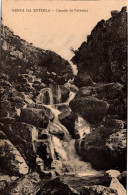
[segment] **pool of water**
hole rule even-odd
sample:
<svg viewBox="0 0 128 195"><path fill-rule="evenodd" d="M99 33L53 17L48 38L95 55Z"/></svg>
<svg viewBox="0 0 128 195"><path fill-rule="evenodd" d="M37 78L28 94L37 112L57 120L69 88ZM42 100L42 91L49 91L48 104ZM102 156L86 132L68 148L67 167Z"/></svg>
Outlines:
<svg viewBox="0 0 128 195"><path fill-rule="evenodd" d="M92 172L88 171L86 172L82 172L70 173L62 175L60 177L63 182L66 183L78 191L80 191L81 190L83 186L100 185L109 186L111 179L107 178L109 177L104 176L104 172L102 171L98 171Z"/></svg>

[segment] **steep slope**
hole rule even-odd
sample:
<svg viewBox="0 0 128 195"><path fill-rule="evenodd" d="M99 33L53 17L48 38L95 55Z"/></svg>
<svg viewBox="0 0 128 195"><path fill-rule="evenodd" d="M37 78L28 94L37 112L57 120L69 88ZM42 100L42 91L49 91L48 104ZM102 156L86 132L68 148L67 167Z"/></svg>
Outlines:
<svg viewBox="0 0 128 195"><path fill-rule="evenodd" d="M29 43L22 39L18 36L14 35L14 33L6 26L2 25L1 33L2 51L2 65L1 67L3 72L6 73L11 76L14 81L17 78L18 74L23 74L27 73L31 71L36 76L40 77L44 82L47 77L47 79L53 76L52 73L53 72L58 75L58 78L55 79L61 81L64 83L66 79L67 79L72 76L72 72L71 67L68 61L64 59L60 56L54 52L50 51L46 51L44 50L33 46L32 43Z"/></svg>
<svg viewBox="0 0 128 195"><path fill-rule="evenodd" d="M111 18L105 21L106 20L101 20L94 28L91 33L87 38L87 42L83 42L80 47L75 53L74 57L72 58L72 62L78 66L78 74L79 76L80 74L82 78L83 72L85 75L85 73L91 77L93 81L97 82L101 81L102 82L115 82L126 83L126 63L127 41L126 43L127 37L127 20L126 7L123 7L121 11L120 12L116 11L112 11L111 14Z"/></svg>

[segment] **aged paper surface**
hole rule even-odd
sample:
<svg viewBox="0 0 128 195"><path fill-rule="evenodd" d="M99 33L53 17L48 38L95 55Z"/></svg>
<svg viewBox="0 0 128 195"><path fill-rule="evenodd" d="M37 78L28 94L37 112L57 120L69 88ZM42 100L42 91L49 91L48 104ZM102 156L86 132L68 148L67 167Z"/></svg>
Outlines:
<svg viewBox="0 0 128 195"><path fill-rule="evenodd" d="M126 54L127 50L126 45L126 12L127 0L110 0L60 1L26 0L2 0L1 50L1 115L0 148L1 152L0 157L1 164L0 171L0 191L4 194L15 194L15 190L19 194L93 194L103 193L105 189L108 194L112 194L126 195L126 99Z"/></svg>

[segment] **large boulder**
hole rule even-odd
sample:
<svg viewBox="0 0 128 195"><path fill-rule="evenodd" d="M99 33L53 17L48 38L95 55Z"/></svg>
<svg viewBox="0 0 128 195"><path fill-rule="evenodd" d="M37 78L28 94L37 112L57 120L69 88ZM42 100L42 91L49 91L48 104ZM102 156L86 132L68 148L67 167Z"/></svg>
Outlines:
<svg viewBox="0 0 128 195"><path fill-rule="evenodd" d="M62 117L62 114L59 115L59 119L61 123L65 126L73 137L74 139L75 137L75 131L74 133L75 129L75 120L77 119L77 115L73 112L69 111L70 112L66 112L64 116L64 113Z"/></svg>
<svg viewBox="0 0 128 195"><path fill-rule="evenodd" d="M91 163L92 165L93 166L98 169L117 169L121 171L122 171L126 169L126 130L122 129L124 130L119 130L118 132L111 134L112 133L108 134L104 131L103 132L99 131L95 131L87 135L82 139L77 140L75 145L78 153L82 158L85 161L87 161ZM121 162L120 160L121 158Z"/></svg>
<svg viewBox="0 0 128 195"><path fill-rule="evenodd" d="M28 173L28 167L25 161L19 152L16 148L10 141L6 139L2 139L1 141L0 139L0 154L1 152L0 157L0 161L1 163L0 170L3 174L4 173L11 175L22 175L22 174L24 175Z"/></svg>
<svg viewBox="0 0 128 195"><path fill-rule="evenodd" d="M118 195L117 191L116 190L109 187L107 187L100 185L96 185L92 186L84 186L81 191L80 194L83 195L108 195L106 194L113 195Z"/></svg>
<svg viewBox="0 0 128 195"><path fill-rule="evenodd" d="M61 94L61 98L62 102L64 102L68 99L70 91L69 92L69 88L68 90L65 86L61 85L60 86Z"/></svg>
<svg viewBox="0 0 128 195"><path fill-rule="evenodd" d="M48 128L47 128L49 133L61 139L62 139L65 133L65 129L66 129L62 124L58 122L59 123L54 122L53 123L49 123Z"/></svg>
<svg viewBox="0 0 128 195"><path fill-rule="evenodd" d="M80 98L76 98L69 103L70 108L71 106L72 111L78 113L80 115L90 123L94 123L93 124L100 122L104 117L107 112L108 108L109 108L109 104L106 101L100 100L94 97L84 97Z"/></svg>
<svg viewBox="0 0 128 195"><path fill-rule="evenodd" d="M110 99L116 99L118 97L119 99L119 96L123 96L123 87L124 89L123 85L117 82L116 83L112 83L102 84L99 85L94 87L92 90L93 92L91 93L97 93L97 97L103 99L104 99L104 98L109 100Z"/></svg>
<svg viewBox="0 0 128 195"><path fill-rule="evenodd" d="M116 178L119 174L120 176L120 172L117 170L109 170L105 172L105 175L111 178Z"/></svg>
<svg viewBox="0 0 128 195"><path fill-rule="evenodd" d="M35 172L34 172L30 174L29 174L24 177L19 178L21 179L16 180L12 186L10 186L4 190L4 194L6 195L10 194L11 195L17 194L18 195L23 194L28 195L32 194L36 194L36 193L39 189L40 179L39 175Z"/></svg>
<svg viewBox="0 0 128 195"><path fill-rule="evenodd" d="M41 127L46 128L48 124L49 119L48 118L45 114L45 110L39 109L29 108L25 108L27 109L21 109L21 113L19 119L19 121L34 125L38 127Z"/></svg>
<svg viewBox="0 0 128 195"><path fill-rule="evenodd" d="M49 117L48 118L51 120L54 120L55 116L51 110L51 109L46 106L47 105L38 104L34 103L36 104L29 104L27 105L29 109L30 108L41 109L45 111L45 115Z"/></svg>
<svg viewBox="0 0 128 195"><path fill-rule="evenodd" d="M126 195L126 190L123 186L119 181L117 178L112 178L110 185L110 188L115 189L117 191L118 195Z"/></svg>
<svg viewBox="0 0 128 195"><path fill-rule="evenodd" d="M83 73L79 74L75 77L74 82L75 85L80 88L80 87L87 86L92 86L93 84L93 82L89 75L86 74L86 73Z"/></svg>
<svg viewBox="0 0 128 195"><path fill-rule="evenodd" d="M33 170L35 170L36 164L36 153L35 142L38 138L38 132L35 126L29 124L18 122L16 122L11 125L6 126L4 127L4 131L10 140L22 155L26 162L29 167Z"/></svg>

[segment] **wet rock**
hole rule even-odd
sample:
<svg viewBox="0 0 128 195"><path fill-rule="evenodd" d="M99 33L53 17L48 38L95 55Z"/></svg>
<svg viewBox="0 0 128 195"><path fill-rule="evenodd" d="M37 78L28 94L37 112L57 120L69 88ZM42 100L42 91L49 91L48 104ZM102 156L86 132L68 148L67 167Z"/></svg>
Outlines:
<svg viewBox="0 0 128 195"><path fill-rule="evenodd" d="M41 127L46 128L48 124L48 120L49 121L47 116L45 114L45 110L39 109L29 108L25 108L27 109L21 109L21 112L19 120L22 122L28 123L34 125L38 127Z"/></svg>
<svg viewBox="0 0 128 195"><path fill-rule="evenodd" d="M28 167L26 163L21 155L18 150L14 147L10 141L6 139L2 139L1 141L0 139L0 150L1 152L0 157L1 165L1 169L0 171L6 174L6 173L12 175L19 175L23 174L23 175L28 173Z"/></svg>
<svg viewBox="0 0 128 195"><path fill-rule="evenodd" d="M93 82L91 78L90 79L90 75L89 77L86 73L81 73L77 75L74 80L74 84L78 87L81 88L79 87L88 86L92 86L93 84Z"/></svg>
<svg viewBox="0 0 128 195"><path fill-rule="evenodd" d="M126 169L126 130L121 130L117 132L109 135L110 134L104 133L106 132L95 131L89 134L88 134L82 139L77 140L75 145L78 153L82 158L84 161L89 162L97 169L117 169L120 171L122 171ZM120 160L121 158L121 162Z"/></svg>
<svg viewBox="0 0 128 195"><path fill-rule="evenodd" d="M65 126L73 137L75 137L75 131L74 133L75 129L75 120L77 119L77 115L73 112L69 111L71 112L66 112L65 117L63 114L63 117L60 113L59 118L60 122Z"/></svg>
<svg viewBox="0 0 128 195"><path fill-rule="evenodd" d="M65 133L65 129L66 129L61 123L57 122L58 123L54 122L53 123L49 123L48 128L47 128L49 133L53 135L54 135L60 139L62 139ZM67 133L67 130L66 131Z"/></svg>
<svg viewBox="0 0 128 195"><path fill-rule="evenodd" d="M122 184L121 184L117 178L112 178L112 180L110 184L110 188L115 189L117 191L118 195L126 195L126 191Z"/></svg>
<svg viewBox="0 0 128 195"><path fill-rule="evenodd" d="M68 99L70 91L64 86L62 85L60 85L61 94L61 98L62 102L64 102Z"/></svg>
<svg viewBox="0 0 128 195"><path fill-rule="evenodd" d="M38 195L43 195L44 193L47 194L55 194L70 195L78 195L79 193L67 184L66 184L61 181L60 180L59 178L55 178L55 179L50 180L44 184L41 188L41 189L38 193Z"/></svg>
<svg viewBox="0 0 128 195"><path fill-rule="evenodd" d="M106 194L113 195L118 195L117 191L116 190L109 187L107 187L100 185L96 185L92 186L84 186L81 191L80 194L83 195L108 195Z"/></svg>
<svg viewBox="0 0 128 195"><path fill-rule="evenodd" d="M119 181L124 187L126 190L126 187L127 183L126 185L127 179L127 172L126 171L122 172L119 176L118 174L117 178Z"/></svg>
<svg viewBox="0 0 128 195"><path fill-rule="evenodd" d="M39 175L35 172L31 173L33 174L29 174L24 177L19 178L21 179L16 180L14 184L12 185L14 186L9 186L4 192L5 195L9 195L8 194L12 195L16 194L18 195L23 194L28 195L32 194L36 194L37 190L38 192L40 180Z"/></svg>
<svg viewBox="0 0 128 195"><path fill-rule="evenodd" d="M94 123L93 124L97 123L101 121L105 115L109 107L108 103L106 101L100 100L94 97L83 97L81 98L76 98L70 102L69 106L71 107L72 111L78 113L80 115L90 123Z"/></svg>

